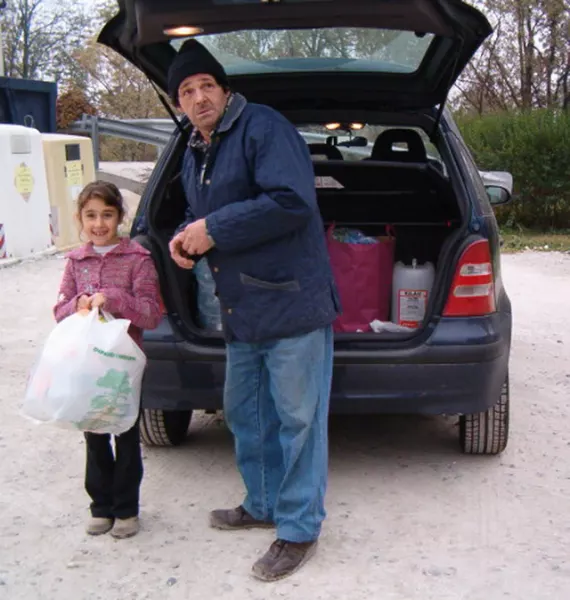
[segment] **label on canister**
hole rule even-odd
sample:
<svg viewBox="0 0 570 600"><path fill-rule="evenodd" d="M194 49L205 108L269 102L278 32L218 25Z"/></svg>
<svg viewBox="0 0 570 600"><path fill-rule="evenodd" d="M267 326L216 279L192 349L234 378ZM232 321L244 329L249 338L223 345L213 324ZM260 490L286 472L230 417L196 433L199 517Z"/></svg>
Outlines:
<svg viewBox="0 0 570 600"><path fill-rule="evenodd" d="M427 290L400 289L398 299L398 324L410 328L417 328L422 324L426 311L428 296Z"/></svg>

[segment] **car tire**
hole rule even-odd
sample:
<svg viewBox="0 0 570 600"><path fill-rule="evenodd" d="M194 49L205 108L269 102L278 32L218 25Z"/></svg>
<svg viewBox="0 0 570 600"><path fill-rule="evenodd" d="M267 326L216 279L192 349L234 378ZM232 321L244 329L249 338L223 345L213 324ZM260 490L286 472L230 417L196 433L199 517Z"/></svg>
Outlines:
<svg viewBox="0 0 570 600"><path fill-rule="evenodd" d="M483 412L464 415L460 417L460 442L463 453L467 454L490 455L498 455L506 448L509 434L509 409L510 405L509 396L509 382L508 375L502 387L499 401L495 406Z"/></svg>
<svg viewBox="0 0 570 600"><path fill-rule="evenodd" d="M142 442L147 446L176 446L182 444L186 438L192 415L192 410L178 411L166 411L159 409L143 409L139 425Z"/></svg>

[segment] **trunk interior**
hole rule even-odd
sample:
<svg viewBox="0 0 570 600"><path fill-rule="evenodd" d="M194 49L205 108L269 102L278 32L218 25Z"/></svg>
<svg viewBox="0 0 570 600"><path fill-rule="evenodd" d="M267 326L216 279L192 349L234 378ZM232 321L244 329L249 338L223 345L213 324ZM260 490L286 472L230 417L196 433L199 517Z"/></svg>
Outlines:
<svg viewBox="0 0 570 600"><path fill-rule="evenodd" d="M449 180L443 173L443 164L432 161L415 162L378 161L369 159L353 160L317 160L313 161L318 202L325 227L354 228L369 236L384 236L391 229L395 238L394 264L400 260L408 266L415 260L420 265L430 261L435 267L435 277L422 325L414 330L398 331L336 333L337 340L407 340L420 334L432 317L441 312L449 283L449 251L460 234L462 212ZM165 301L170 313L178 315L179 321L193 338L201 338L205 344L222 338L221 332L200 325L198 306L198 284L193 272L178 269L169 257L168 243L175 229L184 220L185 200L180 178L180 164L183 148L179 143L177 160L170 159L166 187L153 198L148 211L149 227L152 236L160 247L160 264L163 278L162 287L166 292Z"/></svg>

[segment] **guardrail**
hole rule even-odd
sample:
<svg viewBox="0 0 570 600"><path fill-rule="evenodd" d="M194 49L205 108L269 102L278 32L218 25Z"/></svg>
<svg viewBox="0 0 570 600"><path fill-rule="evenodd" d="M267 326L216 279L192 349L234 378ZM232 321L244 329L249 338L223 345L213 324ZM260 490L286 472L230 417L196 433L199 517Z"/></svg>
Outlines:
<svg viewBox="0 0 570 600"><path fill-rule="evenodd" d="M168 120L158 120L160 119L146 120L142 119L125 121L102 118L97 116L83 115L82 119L74 122L68 128L68 132L79 133L88 133L92 140L95 162L95 168L98 169L99 159L100 135L107 135L156 146L160 150L166 145L174 130L174 123L170 121L170 128L166 127ZM154 124L146 125L150 121Z"/></svg>
<svg viewBox="0 0 570 600"><path fill-rule="evenodd" d="M72 123L68 128L69 133L87 133L92 138L95 163L95 168L98 169L99 159L100 135L107 135L155 146L160 152L167 143L176 127L171 119L133 119L117 120L88 115L84 115L81 119ZM300 132L307 143L324 143L329 135L309 132ZM356 147L350 148L338 147L343 153L357 157L365 157L371 153L366 148Z"/></svg>

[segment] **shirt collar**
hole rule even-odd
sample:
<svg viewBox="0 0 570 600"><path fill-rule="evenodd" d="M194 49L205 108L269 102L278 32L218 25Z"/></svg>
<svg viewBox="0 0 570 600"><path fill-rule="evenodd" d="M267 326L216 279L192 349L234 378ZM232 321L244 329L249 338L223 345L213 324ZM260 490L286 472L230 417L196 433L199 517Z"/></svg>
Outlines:
<svg viewBox="0 0 570 600"><path fill-rule="evenodd" d="M132 242L129 237L122 237L117 246L106 254L106 256L125 254L150 254L148 250L145 249L137 243ZM97 254L93 248L93 244L89 242L69 252L65 257L77 260L81 260L93 256L102 256Z"/></svg>

